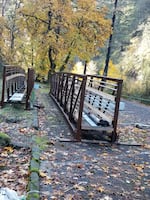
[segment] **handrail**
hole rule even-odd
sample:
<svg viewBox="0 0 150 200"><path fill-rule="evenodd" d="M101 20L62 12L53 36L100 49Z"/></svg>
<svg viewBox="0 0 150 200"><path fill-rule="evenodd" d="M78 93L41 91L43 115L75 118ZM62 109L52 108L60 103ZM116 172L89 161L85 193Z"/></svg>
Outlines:
<svg viewBox="0 0 150 200"><path fill-rule="evenodd" d="M4 106L4 102L8 102L10 99L11 98L11 102L14 101L19 101L19 98L12 100L13 99L15 98L15 93L23 93L25 97L26 94L26 100L25 105L26 103L26 109L28 109L29 105L29 100L34 84L34 70L30 68L28 68L27 79L26 81L26 75L25 70L18 66L5 65L3 69L3 75L2 92L0 106L2 107ZM21 102L21 99L20 100Z"/></svg>
<svg viewBox="0 0 150 200"><path fill-rule="evenodd" d="M25 78L26 80L25 70L19 67L20 66L15 66L5 65L3 69L3 75L2 92L0 106L3 107L4 105L5 97L7 102L8 100L13 93L19 89L23 87L25 87Z"/></svg>
<svg viewBox="0 0 150 200"><path fill-rule="evenodd" d="M84 120L83 114L87 113L90 118L93 114L97 120L105 122L106 126L104 127L96 127L96 130L100 130L107 131L109 126L112 131L111 136L111 141L115 141L117 137L117 125L119 109L119 105L120 101L122 85L123 80L119 79L101 76L93 75L85 75L70 73L63 73L59 72L52 75L50 83L50 94L62 111L70 125L73 129L77 140L81 140L82 136L82 131L86 126L88 131L89 129L94 130L94 127L84 124L85 118Z"/></svg>

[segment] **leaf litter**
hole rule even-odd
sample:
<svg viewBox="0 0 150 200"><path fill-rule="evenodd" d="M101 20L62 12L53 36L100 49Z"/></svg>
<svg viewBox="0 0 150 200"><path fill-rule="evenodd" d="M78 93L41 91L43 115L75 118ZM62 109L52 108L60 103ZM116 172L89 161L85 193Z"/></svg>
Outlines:
<svg viewBox="0 0 150 200"><path fill-rule="evenodd" d="M80 199L107 200L130 200L137 199L142 200L150 199L149 189L150 185L149 177L150 163L149 133L144 131L140 131L131 126L126 127L121 127L119 130L123 142L130 143L130 137L135 139L142 144L140 147L132 146L122 146L102 144L72 143L66 143L60 142L57 140L61 137L72 139L70 132L63 121L61 115L48 95L44 94L41 99L39 92L38 98L42 102L46 102L43 108L38 111L39 118L40 130L38 133L27 125L26 119L18 123L7 123L6 121L2 121L0 128L0 130L9 134L15 142L19 142L27 144L26 147L15 148L11 147L1 148L0 151L1 154L0 159L0 180L1 178L0 187L8 187L12 189L17 190L18 194L23 194L26 189L29 174L28 171L30 159L30 143L29 143L32 134L39 134L41 137L46 135L49 138L48 145L41 155L40 174L40 192L41 196L40 200L49 200L53 199L58 200L76 200ZM59 121L56 119L60 117Z"/></svg>
<svg viewBox="0 0 150 200"><path fill-rule="evenodd" d="M141 131L133 126L123 127L119 127L119 132L121 136L120 141L129 144L129 146L123 145L116 145L84 143L64 142L59 141L60 136L66 139L73 139L72 135L67 133L69 132L65 122L61 121L61 123L56 120L60 113L53 102L47 94L42 95L42 102L46 101L45 108L39 112L39 118L41 126L40 125L41 130L46 130L48 125L47 134L49 141L53 140L53 145L48 145L48 148L43 151L41 158L40 170L47 175L44 177L40 177L41 200L51 199L60 200L76 200L80 199L101 200L126 200L124 199L132 200L134 199L145 200L150 198L149 187L150 187L149 174L150 159L149 142L149 132L144 130ZM139 146L130 145L132 141L138 142ZM39 100L41 99L39 92L38 94ZM52 116L56 119L50 120ZM54 125L56 129L53 129Z"/></svg>

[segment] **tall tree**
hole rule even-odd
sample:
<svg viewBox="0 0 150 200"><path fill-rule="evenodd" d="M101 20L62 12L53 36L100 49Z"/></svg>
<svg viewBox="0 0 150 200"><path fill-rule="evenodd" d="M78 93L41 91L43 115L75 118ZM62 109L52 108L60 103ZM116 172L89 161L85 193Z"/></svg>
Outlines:
<svg viewBox="0 0 150 200"><path fill-rule="evenodd" d="M112 22L111 27L112 27L112 31L109 38L108 47L106 57L104 69L103 75L106 76L107 76L108 72L109 63L111 51L112 40L114 27L115 26L116 12L118 1L119 0L115 0L114 5L114 10L112 18Z"/></svg>
<svg viewBox="0 0 150 200"><path fill-rule="evenodd" d="M13 2L11 1L6 0L2 2L2 15L0 18L1 23L0 28L0 35L1 49L0 49L3 53L8 62L15 62L17 57L17 55L15 55L17 51L17 41L15 42L16 41L19 33L19 30L17 26L17 16L18 18L17 11L20 6L21 0L14 0Z"/></svg>
<svg viewBox="0 0 150 200"><path fill-rule="evenodd" d="M32 41L36 38L36 50L36 54L35 58L39 60L39 68L41 64L41 59L47 66L49 60L49 68L51 71L60 70L64 70L69 62L74 59L76 55L83 60L89 60L98 53L99 47L103 46L106 40L109 36L111 31L110 21L106 17L106 8L97 9L96 5L96 1L90 0L81 0L74 3L70 0L59 0L55 1L49 0L40 1L40 0L33 1L25 0L24 3L24 7L19 11L22 17L20 23L23 29L24 26L24 31L28 37L28 43ZM31 31L33 35L31 36Z"/></svg>
<svg viewBox="0 0 150 200"><path fill-rule="evenodd" d="M8 0L2 0L2 1L1 5L2 3L1 8L1 15L4 16L6 5Z"/></svg>

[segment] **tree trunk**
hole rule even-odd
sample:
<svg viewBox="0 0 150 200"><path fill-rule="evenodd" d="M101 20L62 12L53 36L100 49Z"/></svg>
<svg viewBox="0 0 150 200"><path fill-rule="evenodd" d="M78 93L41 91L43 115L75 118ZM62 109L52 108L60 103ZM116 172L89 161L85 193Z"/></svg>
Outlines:
<svg viewBox="0 0 150 200"><path fill-rule="evenodd" d="M108 46L107 53L106 57L104 70L103 75L103 76L107 76L108 72L109 63L111 51L112 39L114 28L116 16L116 11L118 0L115 0L114 6L114 10L113 14L111 28L112 26L112 33L110 34Z"/></svg>
<svg viewBox="0 0 150 200"><path fill-rule="evenodd" d="M52 49L53 48L49 47L48 54L48 56L50 64L50 68L48 74L48 80L50 80L50 75L54 73L55 72L56 64L55 64L53 59L52 56Z"/></svg>
<svg viewBox="0 0 150 200"><path fill-rule="evenodd" d="M87 66L87 62L86 60L84 66L84 70L83 74L86 75Z"/></svg>
<svg viewBox="0 0 150 200"><path fill-rule="evenodd" d="M2 10L1 11L3 17L5 15L5 11L6 5L8 0L2 0L2 9L1 7Z"/></svg>
<svg viewBox="0 0 150 200"><path fill-rule="evenodd" d="M70 58L71 52L69 52L68 55L67 55L63 65L60 67L60 71L62 72L65 68L65 67L68 63Z"/></svg>

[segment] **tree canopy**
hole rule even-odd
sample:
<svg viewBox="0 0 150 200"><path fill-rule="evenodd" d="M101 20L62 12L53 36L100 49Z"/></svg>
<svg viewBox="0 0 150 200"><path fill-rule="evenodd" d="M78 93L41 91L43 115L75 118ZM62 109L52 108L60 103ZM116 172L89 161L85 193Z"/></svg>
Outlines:
<svg viewBox="0 0 150 200"><path fill-rule="evenodd" d="M104 45L111 32L111 22L106 16L107 12L107 8L98 8L96 1L90 0L81 0L77 1L65 0L31 0L22 0L17 8L15 8L15 14L13 18L13 29L9 30L9 28L4 24L5 31L10 38L5 39L8 41L12 39L11 36L13 32L13 43L6 48L5 49L15 52L18 56L13 56L16 60L21 62L25 65L31 66L35 68L38 74L42 75L46 75L48 71L63 71L67 66L70 63L74 60L75 56L77 56L82 60L88 61L99 53L99 48ZM7 25L9 21L5 21Z"/></svg>

